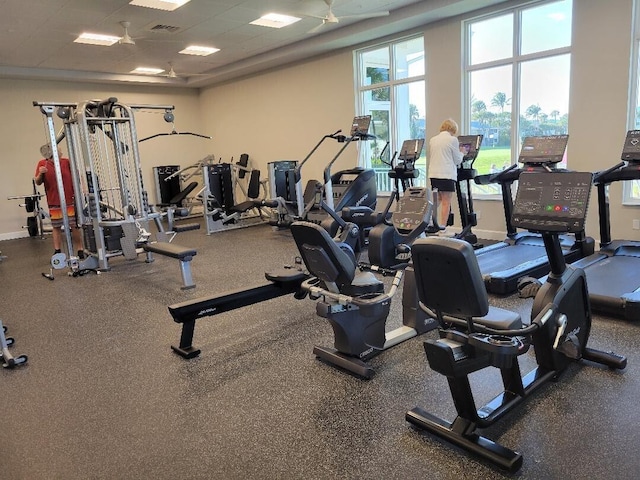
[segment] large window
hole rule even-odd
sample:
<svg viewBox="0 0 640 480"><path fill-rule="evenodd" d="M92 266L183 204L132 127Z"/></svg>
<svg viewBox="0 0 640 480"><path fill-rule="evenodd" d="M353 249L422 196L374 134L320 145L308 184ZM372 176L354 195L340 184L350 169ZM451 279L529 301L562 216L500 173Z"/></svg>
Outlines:
<svg viewBox="0 0 640 480"><path fill-rule="evenodd" d="M367 168L373 168L376 172L378 191L390 191L393 187L387 173L389 169L387 164L394 152L399 150L404 140L425 138L425 73L424 40L422 35L356 51L355 56L357 67L356 89L359 115L372 115L370 131L377 138L363 143L360 150L360 163ZM425 151L417 163L421 173L419 182L425 183ZM388 141L390 146L384 150Z"/></svg>
<svg viewBox="0 0 640 480"><path fill-rule="evenodd" d="M569 103L572 0L544 2L500 12L491 16L474 19L465 23L465 120L467 133L484 135L482 148L474 166L480 174L496 172L517 161L522 139L528 136L563 134L568 132L568 109ZM500 192L496 185L474 186L474 193L492 195Z"/></svg>
<svg viewBox="0 0 640 480"><path fill-rule="evenodd" d="M630 90L631 93L628 124L630 129L640 129L640 78L639 74L640 66L640 0L635 0L635 16L632 51L633 63L631 83L632 87ZM623 182L623 203L631 205L640 205L640 181L634 180Z"/></svg>

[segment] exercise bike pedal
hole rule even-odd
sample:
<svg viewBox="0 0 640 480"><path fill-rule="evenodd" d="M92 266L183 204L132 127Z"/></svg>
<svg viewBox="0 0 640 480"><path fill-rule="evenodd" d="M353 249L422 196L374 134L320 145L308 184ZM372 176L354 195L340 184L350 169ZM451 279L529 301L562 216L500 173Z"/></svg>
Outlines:
<svg viewBox="0 0 640 480"><path fill-rule="evenodd" d="M614 352L606 352L586 347L581 357L586 360L602 364L610 368L623 369L627 367L627 358Z"/></svg>

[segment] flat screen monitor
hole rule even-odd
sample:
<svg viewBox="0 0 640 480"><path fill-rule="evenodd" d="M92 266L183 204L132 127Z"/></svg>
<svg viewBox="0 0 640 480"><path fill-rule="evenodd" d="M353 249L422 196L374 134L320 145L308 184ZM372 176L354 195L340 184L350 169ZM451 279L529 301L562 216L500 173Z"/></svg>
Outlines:
<svg viewBox="0 0 640 480"><path fill-rule="evenodd" d="M640 160L640 130L629 130L626 136L622 154L621 159L628 161L635 161Z"/></svg>
<svg viewBox="0 0 640 480"><path fill-rule="evenodd" d="M526 164L529 163L557 163L562 162L568 141L568 135L551 135L549 136L526 137L523 142L518 162Z"/></svg>
<svg viewBox="0 0 640 480"><path fill-rule="evenodd" d="M540 232L571 232L575 233L583 230L587 211L593 175L589 172L564 172L523 172L519 178L519 184L512 218L514 226Z"/></svg>

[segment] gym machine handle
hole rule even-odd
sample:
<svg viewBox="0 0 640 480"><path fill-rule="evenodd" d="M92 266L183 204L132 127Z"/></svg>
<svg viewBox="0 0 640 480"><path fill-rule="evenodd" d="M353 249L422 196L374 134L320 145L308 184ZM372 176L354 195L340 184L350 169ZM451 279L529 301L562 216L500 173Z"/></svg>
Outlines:
<svg viewBox="0 0 640 480"><path fill-rule="evenodd" d="M593 175L593 182L594 184L598 184L602 178L615 171L625 166L626 162L622 161L617 164L603 171L595 172Z"/></svg>
<svg viewBox="0 0 640 480"><path fill-rule="evenodd" d="M488 183L494 183L499 180L500 177L508 172L513 170L517 168L517 164L512 164L511 166L505 169L490 176L488 180Z"/></svg>

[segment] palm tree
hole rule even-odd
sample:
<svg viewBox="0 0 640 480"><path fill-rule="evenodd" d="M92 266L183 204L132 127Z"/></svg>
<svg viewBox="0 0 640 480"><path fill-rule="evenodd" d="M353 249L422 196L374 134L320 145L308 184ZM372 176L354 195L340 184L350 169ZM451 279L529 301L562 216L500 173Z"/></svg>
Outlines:
<svg viewBox="0 0 640 480"><path fill-rule="evenodd" d="M561 113L557 110L552 110L554 111L550 112L550 116L551 116L554 122L558 121L557 120L557 118L560 114Z"/></svg>
<svg viewBox="0 0 640 480"><path fill-rule="evenodd" d="M511 99L507 98L506 94L503 92L497 92L493 97L491 100L491 105L500 108L500 112L503 113L504 111L505 106L509 105L511 103Z"/></svg>
<svg viewBox="0 0 640 480"><path fill-rule="evenodd" d="M525 114L528 117L530 117L537 121L541 111L542 111L541 107L538 105L531 105L526 109Z"/></svg>

